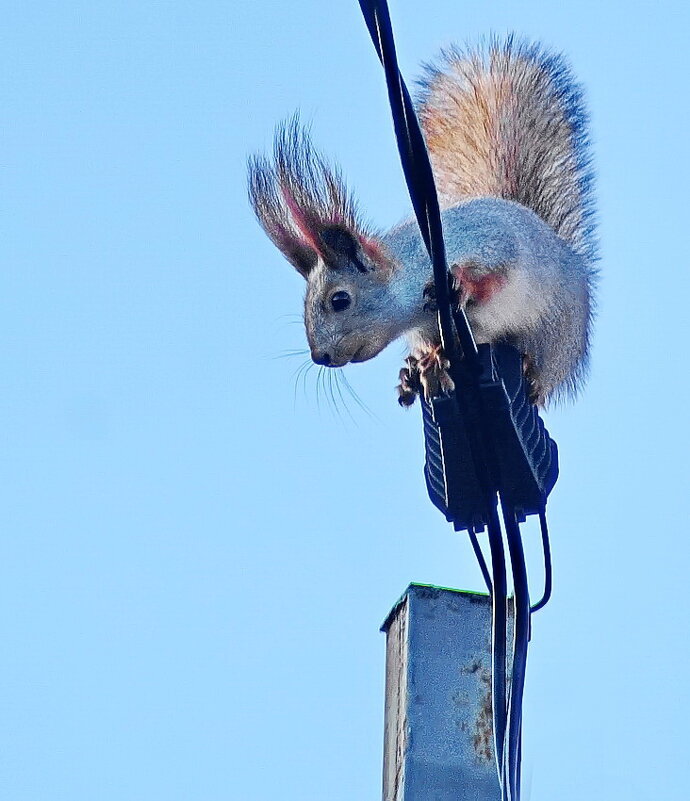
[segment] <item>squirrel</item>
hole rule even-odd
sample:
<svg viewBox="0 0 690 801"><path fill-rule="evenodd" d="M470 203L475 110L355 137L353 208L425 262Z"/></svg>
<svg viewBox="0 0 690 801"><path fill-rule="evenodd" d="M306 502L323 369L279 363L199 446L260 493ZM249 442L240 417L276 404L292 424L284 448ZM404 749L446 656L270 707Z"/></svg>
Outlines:
<svg viewBox="0 0 690 801"><path fill-rule="evenodd" d="M563 56L513 36L468 49L453 48L443 53L439 64L427 66L416 105L438 188L446 250L457 302L463 306L477 343L508 342L520 350L531 401L541 406L549 400L575 395L586 376L597 257L587 121L581 90ZM407 407L422 390L428 398L453 388L442 351L434 305L432 267L416 224L410 220L382 234L364 222L339 170L313 148L308 134L296 117L276 130L273 157L253 156L248 165L249 198L255 214L268 236L307 282L304 319L313 362L333 368L371 359L398 337L406 336L411 351L400 374L399 403Z"/></svg>

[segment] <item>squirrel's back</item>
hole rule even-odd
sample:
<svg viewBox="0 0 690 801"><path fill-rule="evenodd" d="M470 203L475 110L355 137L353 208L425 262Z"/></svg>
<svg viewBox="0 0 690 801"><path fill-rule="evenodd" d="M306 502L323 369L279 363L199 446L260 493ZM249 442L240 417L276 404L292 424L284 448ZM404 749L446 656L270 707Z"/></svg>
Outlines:
<svg viewBox="0 0 690 801"><path fill-rule="evenodd" d="M510 36L503 43L495 39L476 49L452 49L444 53L441 65L427 67L418 107L442 204L447 207L471 198L494 197L515 201L533 210L577 252L590 262L596 257L587 120L580 89L563 57Z"/></svg>

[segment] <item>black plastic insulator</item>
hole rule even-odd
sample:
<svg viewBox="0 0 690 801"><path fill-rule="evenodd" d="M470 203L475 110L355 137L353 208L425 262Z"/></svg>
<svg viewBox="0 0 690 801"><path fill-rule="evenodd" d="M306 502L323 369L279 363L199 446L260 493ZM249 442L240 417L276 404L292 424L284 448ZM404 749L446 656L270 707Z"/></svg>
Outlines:
<svg viewBox="0 0 690 801"><path fill-rule="evenodd" d="M426 458L425 475L430 498L456 530L482 530L489 520L489 508L499 492L503 506L514 510L519 520L543 510L548 496L558 477L558 452L556 443L549 435L535 405L530 402L523 374L522 358L516 349L507 344L479 345L479 358L482 370L479 378L469 376L464 381L462 372L454 375L456 392L422 402ZM476 447L477 442L487 442L486 431L490 432L490 451ZM484 464L477 464L477 453L483 454Z"/></svg>

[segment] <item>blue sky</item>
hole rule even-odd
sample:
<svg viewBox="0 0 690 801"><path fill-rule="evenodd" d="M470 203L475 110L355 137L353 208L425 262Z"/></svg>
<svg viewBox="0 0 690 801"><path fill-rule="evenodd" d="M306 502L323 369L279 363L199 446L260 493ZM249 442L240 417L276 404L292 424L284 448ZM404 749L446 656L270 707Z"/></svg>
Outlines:
<svg viewBox="0 0 690 801"><path fill-rule="evenodd" d="M322 149L338 158L372 220L387 226L409 213L382 81L356 2L39 2L7 4L2 37L0 182L1 274L0 401L2 524L0 544L0 797L20 801L376 799L380 797L384 640L377 628L400 593L413 580L463 588L482 588L468 542L451 532L424 494L419 412L398 410L393 390L403 348L396 344L374 361L347 369L347 377L373 416L349 402L344 422L317 398L313 378L294 386L299 358L274 358L306 342L299 320L303 283L258 229L245 201L246 154L269 144L274 123L300 107ZM687 460L688 210L688 5L680 2L399 2L392 4L402 66L410 81L442 45L515 29L567 53L588 93L597 169L602 251L599 307L590 384L578 404L549 412L547 422L560 447L562 475L549 506L555 565L555 598L535 620L526 699L524 774L530 801L686 799L688 615ZM524 532L538 585L536 530Z"/></svg>

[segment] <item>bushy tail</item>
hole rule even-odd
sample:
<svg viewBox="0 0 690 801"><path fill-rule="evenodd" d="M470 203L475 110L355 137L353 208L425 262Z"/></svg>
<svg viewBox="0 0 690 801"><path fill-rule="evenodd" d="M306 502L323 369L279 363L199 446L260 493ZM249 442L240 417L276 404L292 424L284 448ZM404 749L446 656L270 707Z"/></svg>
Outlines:
<svg viewBox="0 0 690 801"><path fill-rule="evenodd" d="M587 119L580 90L564 57L512 37L502 42L494 40L479 48L467 50L453 49L444 53L441 64L428 66L422 85L419 110L443 206L451 206L465 199L491 196L515 201L532 209L580 254L591 260L596 257Z"/></svg>

